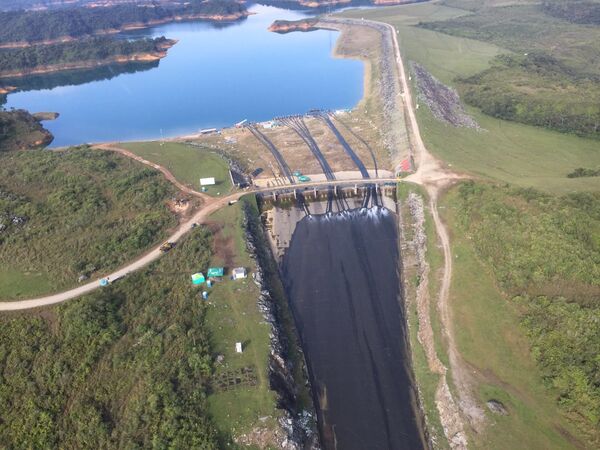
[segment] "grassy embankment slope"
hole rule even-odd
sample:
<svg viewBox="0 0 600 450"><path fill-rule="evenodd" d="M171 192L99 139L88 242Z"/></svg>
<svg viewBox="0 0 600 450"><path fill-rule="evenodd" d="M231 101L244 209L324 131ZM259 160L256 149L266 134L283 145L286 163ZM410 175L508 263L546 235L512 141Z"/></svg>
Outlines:
<svg viewBox="0 0 600 450"><path fill-rule="evenodd" d="M199 178L214 177L216 182L215 186L207 186L206 193L213 196L224 195L230 191L232 187L227 162L218 155L205 148L201 148L184 144L168 142L142 142L138 143L119 143L119 147L128 150L145 159L167 168L175 177L180 182L195 190L200 190Z"/></svg>
<svg viewBox="0 0 600 450"><path fill-rule="evenodd" d="M587 339L589 345L597 345L597 337L578 333L575 338L549 344L552 319L561 332L577 317L584 317L583 322L592 320L595 313L593 309L582 309L577 305L566 307L559 321L552 307L561 310L563 301L553 297L551 308L539 307L542 301L526 301L516 304L509 301L519 290L508 291L500 284L501 274L482 256L487 238L477 242L464 238L465 231L453 216L455 209L465 207L456 201L456 190L442 204L448 213L444 215L452 232L455 269L451 295L454 321L460 352L479 374L477 392L482 400L497 398L509 406L509 416L488 415L489 425L484 434L471 436L477 447L490 448L522 447L535 448L558 448L578 445L569 440L578 433L565 416L569 416L590 434L578 442L584 446L587 438L592 436L597 418L584 412L594 411L594 399L586 405L572 401L577 388L582 386L579 401L588 399L590 377L581 361L575 362L589 377L558 375L565 361L551 361L549 350L563 355ZM576 167L592 167L600 164L597 142L591 140L491 118L472 108L467 109L486 131L453 128L436 121L424 106L417 111L422 134L430 150L457 169L488 179L541 189L557 194L580 190L598 190L599 178L570 179L565 176ZM471 76L488 68L493 57L510 51L481 41L447 35L412 26L421 21L442 20L462 16L469 12L434 4L427 4L367 11L349 12L344 14L389 22L398 29L404 60L418 62L444 83L456 86L456 78ZM569 199L555 198L547 218L535 213L538 206L525 202L520 214L535 217L527 228L513 228L526 236L539 232L547 221L557 221L552 209L568 208ZM567 249L559 256L578 254L581 242L572 239L567 230L556 229L551 233L541 233L535 243L542 248L552 249L555 240L565 242ZM497 223L505 218L495 217L492 210L475 207L470 210L470 219L474 224L481 215ZM532 248L527 247L516 253L525 260L537 261L543 269L549 262L533 258ZM505 240L493 238L493 229L488 227L489 237L508 253L516 251ZM597 263L597 231L591 231L591 255ZM519 195L509 191L501 191L503 202L516 202ZM546 282L562 284L563 274L558 274ZM553 292L552 296L565 295L568 301L573 301L568 292ZM579 285L575 292L590 290L589 279L587 287ZM524 277L526 267L517 267L515 271ZM547 320L534 323L532 314ZM416 371L418 376L418 349L415 353ZM563 406L560 413L553 400ZM426 384L427 380L421 375L420 380ZM536 357L541 364L533 364ZM592 220L596 227L598 217Z"/></svg>
<svg viewBox="0 0 600 450"><path fill-rule="evenodd" d="M497 117L597 139L600 138L600 54L600 3L580 1L570 2L570 7L558 10L554 7L564 5L562 1L547 0L544 4L483 8L472 14L441 22L426 22L423 27L456 36L471 38L495 44L513 51L496 59L490 68L475 75L459 79L458 87L465 102L480 108L487 114ZM578 17L572 17L570 12Z"/></svg>
<svg viewBox="0 0 600 450"><path fill-rule="evenodd" d="M105 289L57 307L1 316L0 333L0 442L12 448L88 447L93 448L155 447L162 448L223 448L231 446L232 439L257 427L272 428L276 415L274 394L268 388L269 327L264 324L256 303L258 288L250 281L222 281L212 288L208 302L201 301L200 288L191 286L190 274L214 264L242 264L253 270L253 264L244 250L239 203L212 218L211 229L199 227L159 261ZM224 376L235 376L241 367L251 367L257 385L239 385L225 391L219 387ZM243 355L235 354L233 343L238 340L248 343ZM215 362L216 353L226 357L219 366Z"/></svg>
<svg viewBox="0 0 600 450"><path fill-rule="evenodd" d="M504 181L526 187L533 187L557 193L600 188L600 178L584 179L567 179L566 175L578 167L595 167L600 165L600 155L596 141L493 118L482 113L474 107L466 109L474 117L485 131L452 127L435 120L427 108L419 108L417 114L421 130L429 150L451 165L453 169L499 181ZM419 22L449 19L462 16L469 12L433 3L386 8L369 11L350 11L343 14L388 22L398 29L404 60L419 62L443 83L456 87L456 78L472 76L490 67L491 59L510 50L484 42L444 34L416 27Z"/></svg>
<svg viewBox="0 0 600 450"><path fill-rule="evenodd" d="M177 221L165 204L176 193L171 185L156 172L118 155L78 148L59 152L33 151L0 153L0 221L4 226L0 234L0 299L5 300L42 295L73 286L81 275L97 276L119 266L160 241Z"/></svg>
<svg viewBox="0 0 600 450"><path fill-rule="evenodd" d="M229 281L217 284L212 290L207 311L207 323L211 331L211 348L214 354L220 354L225 357L223 363L215 367L214 380L223 380L239 373L242 369L250 367L255 375L256 385L242 385L232 389L215 390L208 398L209 411L218 430L226 437L228 433L240 436L258 428L273 429L276 425L277 413L275 412L276 396L269 386L268 367L270 326L264 320L257 306L257 299L261 293L250 277L240 281ZM249 202L256 209L255 201L248 199L219 211L212 216L208 226L214 233L211 264L224 266L229 270L235 267L246 267L250 275L256 263L248 256L242 222L243 216L242 209L244 201ZM240 355L235 352L235 342L243 342L244 353Z"/></svg>

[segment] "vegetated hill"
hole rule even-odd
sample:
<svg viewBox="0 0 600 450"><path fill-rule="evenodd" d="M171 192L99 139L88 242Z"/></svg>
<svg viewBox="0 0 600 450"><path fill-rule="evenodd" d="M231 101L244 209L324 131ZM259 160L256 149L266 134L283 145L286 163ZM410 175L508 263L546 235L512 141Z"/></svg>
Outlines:
<svg viewBox="0 0 600 450"><path fill-rule="evenodd" d="M129 25L143 25L173 21L179 19L204 17L209 18L214 17L239 18L247 16L247 9L241 4L233 1L221 0L210 0L206 1L194 0L185 4L177 6L144 6L132 4L128 4L97 8L82 8L35 11L14 11L0 13L0 44L20 42L33 43L68 38L77 38L110 32L121 29Z"/></svg>
<svg viewBox="0 0 600 450"><path fill-rule="evenodd" d="M0 300L45 294L76 285L80 276L97 276L119 266L164 239L167 230L178 222L165 204L175 195L173 186L157 172L119 155L81 147L62 151L0 152Z"/></svg>
<svg viewBox="0 0 600 450"><path fill-rule="evenodd" d="M0 110L0 153L15 150L26 150L45 147L51 143L53 139L52 134L45 129L36 118L24 110L4 111Z"/></svg>
<svg viewBox="0 0 600 450"><path fill-rule="evenodd" d="M107 64L123 62L127 62L133 59L153 61L165 55L166 49L175 43L163 37L152 39L124 40L105 37L96 37L77 41L50 45L38 45L21 48L0 49L0 76L12 76L25 75L37 71L59 71L62 65L65 69L71 69L91 63L98 64Z"/></svg>
<svg viewBox="0 0 600 450"><path fill-rule="evenodd" d="M555 17L564 19L574 23L585 24L591 24L600 25L600 2L596 1L580 0L571 1L557 0L547 0L542 3L544 12Z"/></svg>
<svg viewBox="0 0 600 450"><path fill-rule="evenodd" d="M207 304L198 300L198 294L189 281L190 263L195 267L206 267L209 263L211 240L206 230L198 228L169 254L148 268L100 291L60 306L35 312L0 316L0 442L8 448L136 448L217 449L217 436L207 414L207 386L213 365L205 319Z"/></svg>
<svg viewBox="0 0 600 450"><path fill-rule="evenodd" d="M422 27L449 34L490 42L520 54L498 58L492 68L465 81L463 92L468 103L480 107L489 114L502 118L598 138L600 133L600 105L598 101L600 76L600 27L575 23L547 14L542 5L481 8L472 14L446 21L422 23Z"/></svg>
<svg viewBox="0 0 600 450"><path fill-rule="evenodd" d="M543 194L531 189L520 189L467 182L459 187L456 208L462 233L468 236L481 259L491 267L494 276L503 292L513 300L522 314L522 323L532 342L533 354L549 387L557 394L556 401L597 443L600 420L600 318L600 193L580 193L559 197Z"/></svg>
<svg viewBox="0 0 600 450"><path fill-rule="evenodd" d="M594 138L600 138L600 76L596 78L580 77L577 73L554 58L546 54L531 53L526 55L502 55L497 57L490 68L472 77L460 79L460 91L465 102L478 107L487 114L503 119L512 120Z"/></svg>

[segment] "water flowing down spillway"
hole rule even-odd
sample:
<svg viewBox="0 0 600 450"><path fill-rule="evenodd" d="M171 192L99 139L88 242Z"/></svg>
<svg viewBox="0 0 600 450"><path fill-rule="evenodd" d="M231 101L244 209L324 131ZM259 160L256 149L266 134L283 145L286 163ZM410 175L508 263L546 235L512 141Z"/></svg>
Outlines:
<svg viewBox="0 0 600 450"><path fill-rule="evenodd" d="M423 440L415 405L415 397L407 351L405 323L400 302L399 252L397 242L397 224L394 214L382 207L373 207L317 216L307 216L298 223L283 261L284 280L308 366L319 419L319 425L323 446L327 449L423 449Z"/></svg>

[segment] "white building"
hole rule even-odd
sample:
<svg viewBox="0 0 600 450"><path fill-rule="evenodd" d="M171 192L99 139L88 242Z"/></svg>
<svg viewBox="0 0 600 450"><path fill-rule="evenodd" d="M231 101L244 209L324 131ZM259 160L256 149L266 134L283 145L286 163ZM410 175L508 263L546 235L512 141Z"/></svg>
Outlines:
<svg viewBox="0 0 600 450"><path fill-rule="evenodd" d="M239 268L234 268L232 271L232 279L236 280L241 279L245 279L247 276L247 272L245 268L243 267L237 267Z"/></svg>

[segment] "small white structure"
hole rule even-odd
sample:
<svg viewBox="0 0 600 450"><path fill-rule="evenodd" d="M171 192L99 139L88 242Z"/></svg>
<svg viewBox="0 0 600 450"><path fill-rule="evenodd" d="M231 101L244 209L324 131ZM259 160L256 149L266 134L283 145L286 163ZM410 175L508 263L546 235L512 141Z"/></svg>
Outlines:
<svg viewBox="0 0 600 450"><path fill-rule="evenodd" d="M200 178L200 185L203 186L214 185L216 184L214 176L209 178Z"/></svg>
<svg viewBox="0 0 600 450"><path fill-rule="evenodd" d="M237 267L239 268L234 268L232 271L232 278L233 280L244 279L247 277L247 272L245 268L243 267Z"/></svg>
<svg viewBox="0 0 600 450"><path fill-rule="evenodd" d="M237 353L241 353L243 352L242 343L240 342L236 342L235 347Z"/></svg>

